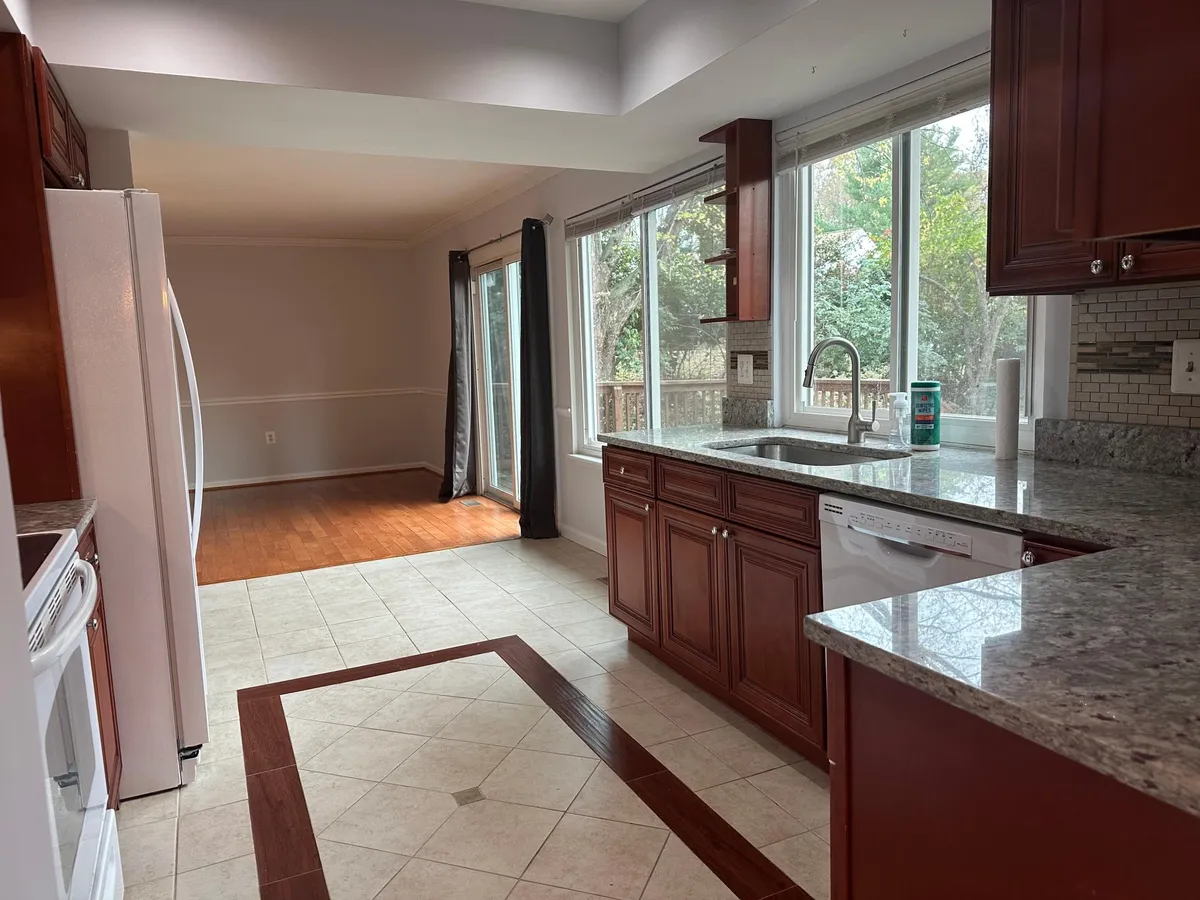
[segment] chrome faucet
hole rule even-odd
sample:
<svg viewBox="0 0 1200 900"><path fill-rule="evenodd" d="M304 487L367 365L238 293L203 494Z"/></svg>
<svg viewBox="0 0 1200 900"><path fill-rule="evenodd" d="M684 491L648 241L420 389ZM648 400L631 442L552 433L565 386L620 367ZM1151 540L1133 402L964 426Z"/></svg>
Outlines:
<svg viewBox="0 0 1200 900"><path fill-rule="evenodd" d="M814 376L815 364L821 354L829 347L835 345L842 346L850 357L852 370L851 374L852 386L851 411L848 426L848 444L855 445L865 443L865 433L878 431L879 426L876 420L876 401L872 399L872 417L869 422L860 418L861 372L860 354L854 344L848 340L840 337L832 337L819 342L813 349L808 359L803 380L803 387L811 388Z"/></svg>

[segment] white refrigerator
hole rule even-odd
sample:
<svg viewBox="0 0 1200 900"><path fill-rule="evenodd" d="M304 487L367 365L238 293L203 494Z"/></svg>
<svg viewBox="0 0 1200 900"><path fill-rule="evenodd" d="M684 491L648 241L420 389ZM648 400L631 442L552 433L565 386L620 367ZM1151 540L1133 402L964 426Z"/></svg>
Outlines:
<svg viewBox="0 0 1200 900"><path fill-rule="evenodd" d="M203 445L195 378L185 331L167 278L159 196L141 191L46 190L46 202L82 493L99 501L95 523L123 762L120 796L124 799L173 788L193 780L200 746L208 740L203 654L195 560L203 492ZM177 368L177 344L194 415L187 427L195 429L194 496L190 501Z"/></svg>

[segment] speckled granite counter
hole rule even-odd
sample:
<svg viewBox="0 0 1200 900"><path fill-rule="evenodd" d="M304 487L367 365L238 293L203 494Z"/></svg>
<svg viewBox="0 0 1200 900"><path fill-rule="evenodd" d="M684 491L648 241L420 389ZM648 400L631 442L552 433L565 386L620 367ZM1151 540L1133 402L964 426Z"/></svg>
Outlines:
<svg viewBox="0 0 1200 900"><path fill-rule="evenodd" d="M1105 543L1118 548L1090 556L809 616L805 632L828 648L1200 817L1200 535L1194 513L1200 506L1200 480L1079 467L1025 457L998 463L989 451L947 447L939 453L835 468L813 468L729 454L719 448L762 438L841 443L844 437L786 429L679 429L602 436L608 443L954 517Z"/></svg>
<svg viewBox="0 0 1200 900"><path fill-rule="evenodd" d="M18 534L42 531L74 529L80 538L93 520L97 505L96 500L85 499L80 500L18 505L14 508Z"/></svg>

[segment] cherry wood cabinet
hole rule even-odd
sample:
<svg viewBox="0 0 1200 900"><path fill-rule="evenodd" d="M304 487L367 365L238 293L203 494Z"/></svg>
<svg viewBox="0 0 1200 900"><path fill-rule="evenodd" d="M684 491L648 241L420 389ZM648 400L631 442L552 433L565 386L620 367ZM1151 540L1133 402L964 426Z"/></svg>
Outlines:
<svg viewBox="0 0 1200 900"><path fill-rule="evenodd" d="M1025 534L1023 540L1022 567L1031 567L1073 558L1110 549L1107 547L1086 542L1029 532Z"/></svg>
<svg viewBox="0 0 1200 900"><path fill-rule="evenodd" d="M82 126L70 107L65 94L55 78L40 49L33 48L33 69L39 125L39 139L49 187L87 189L90 185L86 136Z"/></svg>
<svg viewBox="0 0 1200 900"><path fill-rule="evenodd" d="M730 529L728 540L728 588L732 659L731 674L732 690L737 696L819 747L825 747L824 687L823 674L824 653L804 636L803 617L821 611L820 559L818 551L743 528Z"/></svg>
<svg viewBox="0 0 1200 900"><path fill-rule="evenodd" d="M723 689L729 689L729 660L728 617L725 582L725 554L728 532L723 522L707 514L691 511L665 503L659 503L657 517L659 548L659 589L661 616L661 648L699 677Z"/></svg>
<svg viewBox="0 0 1200 900"><path fill-rule="evenodd" d="M605 497L609 579L610 613L639 634L657 642L659 633L658 589L656 539L654 520L654 502L647 498L609 487Z"/></svg>
<svg viewBox="0 0 1200 900"><path fill-rule="evenodd" d="M119 804L119 787L122 770L122 760L108 643L99 557L95 540L94 527L89 527L80 542L79 549L80 557L93 565L97 573L99 595L94 616L88 624L89 647L102 748L110 806L115 809Z"/></svg>

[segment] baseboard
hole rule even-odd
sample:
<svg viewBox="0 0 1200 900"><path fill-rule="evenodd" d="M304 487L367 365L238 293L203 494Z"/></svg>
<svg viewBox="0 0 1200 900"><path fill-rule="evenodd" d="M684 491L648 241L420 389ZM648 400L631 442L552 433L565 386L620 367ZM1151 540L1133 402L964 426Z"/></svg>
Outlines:
<svg viewBox="0 0 1200 900"><path fill-rule="evenodd" d="M567 539L603 556L607 556L607 547L605 539L597 538L581 530L560 524L559 529L561 536Z"/></svg>
<svg viewBox="0 0 1200 900"><path fill-rule="evenodd" d="M442 468L429 463L417 462L410 463L351 468L335 470L314 471L271 476L218 480L206 482L205 489L210 490L251 486L260 486L273 484L326 479L359 475L418 470L427 470L439 476L443 474ZM194 485L190 485L189 489L194 489Z"/></svg>

